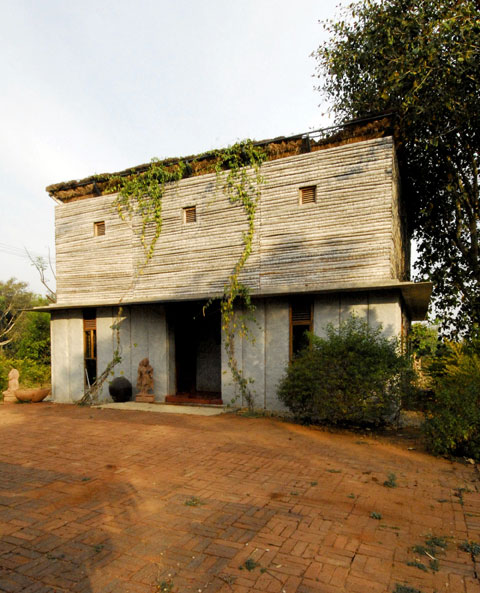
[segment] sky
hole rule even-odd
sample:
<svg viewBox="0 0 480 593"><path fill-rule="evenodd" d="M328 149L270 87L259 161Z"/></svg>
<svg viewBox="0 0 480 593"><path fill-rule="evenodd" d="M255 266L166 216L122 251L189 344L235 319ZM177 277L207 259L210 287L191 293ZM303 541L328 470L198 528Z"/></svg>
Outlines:
<svg viewBox="0 0 480 593"><path fill-rule="evenodd" d="M1 128L0 155L0 282L12 277L27 282L31 291L44 294L39 275L26 255L54 258L54 202L44 190L47 185L100 173L117 171L158 158L184 156L226 146L244 138L263 139L304 132L331 124L320 94L316 90L315 61L310 55L326 36L319 21L340 16L337 0L238 0L232 3L225 0L81 0L0 0L3 15L0 24L0 124ZM54 287L53 273L47 270L50 285Z"/></svg>

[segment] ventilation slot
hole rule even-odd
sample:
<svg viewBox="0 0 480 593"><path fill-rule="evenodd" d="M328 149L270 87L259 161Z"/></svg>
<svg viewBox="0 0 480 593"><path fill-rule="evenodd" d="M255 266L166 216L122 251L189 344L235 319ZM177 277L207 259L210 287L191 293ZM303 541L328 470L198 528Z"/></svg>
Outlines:
<svg viewBox="0 0 480 593"><path fill-rule="evenodd" d="M314 203L316 202L316 186L308 186L310 187L305 187L300 189L300 202L303 206L303 204Z"/></svg>
<svg viewBox="0 0 480 593"><path fill-rule="evenodd" d="M187 223L195 223L196 221L196 206L194 206L190 207L184 208L184 222Z"/></svg>
<svg viewBox="0 0 480 593"><path fill-rule="evenodd" d="M299 322L311 322L311 303L292 304L292 323Z"/></svg>
<svg viewBox="0 0 480 593"><path fill-rule="evenodd" d="M105 231L106 229L104 220L99 222L95 222L94 225L94 236L101 236L105 235Z"/></svg>
<svg viewBox="0 0 480 593"><path fill-rule="evenodd" d="M84 319L84 330L86 331L91 330L95 330L96 328L96 319Z"/></svg>

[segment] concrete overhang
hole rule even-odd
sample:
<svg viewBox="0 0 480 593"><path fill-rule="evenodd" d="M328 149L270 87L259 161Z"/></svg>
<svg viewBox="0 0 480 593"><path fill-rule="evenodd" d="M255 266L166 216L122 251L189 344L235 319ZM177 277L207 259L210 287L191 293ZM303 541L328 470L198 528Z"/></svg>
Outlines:
<svg viewBox="0 0 480 593"><path fill-rule="evenodd" d="M411 282L407 283L402 283L401 289L403 297L412 321L421 321L425 319L431 296L433 284L430 282Z"/></svg>
<svg viewBox="0 0 480 593"><path fill-rule="evenodd" d="M287 297L293 294L313 294L318 295L336 293L373 291L400 291L412 321L420 321L425 318L432 290L432 282L401 282L393 280L388 280L383 282L336 284L309 285L304 283L277 287L273 290L251 290L251 296L260 298L279 297ZM51 313L57 311L97 307L112 307L171 303L198 300L207 300L211 298L221 298L222 294L216 294L208 293L173 297L137 300L129 300L100 302L86 301L80 303L70 304L55 303L44 307L37 307L33 310L41 312L47 312Z"/></svg>

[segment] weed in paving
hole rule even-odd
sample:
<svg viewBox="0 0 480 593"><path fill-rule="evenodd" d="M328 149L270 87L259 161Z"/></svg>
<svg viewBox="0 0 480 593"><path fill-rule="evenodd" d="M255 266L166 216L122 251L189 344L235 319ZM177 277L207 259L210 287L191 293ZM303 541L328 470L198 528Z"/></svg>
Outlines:
<svg viewBox="0 0 480 593"><path fill-rule="evenodd" d="M242 570L245 568L246 570L251 571L260 566L260 564L255 561L251 558L248 558L243 565L239 566L239 569Z"/></svg>
<svg viewBox="0 0 480 593"><path fill-rule="evenodd" d="M422 591L408 585L403 584L399 584L397 583L395 587L394 593L422 593Z"/></svg>
<svg viewBox="0 0 480 593"><path fill-rule="evenodd" d="M415 567L425 572L428 572L428 569L426 565L416 560L412 561L408 561L406 564L409 566Z"/></svg>
<svg viewBox="0 0 480 593"><path fill-rule="evenodd" d="M314 486L318 485L318 482L317 481L314 481L310 482L311 487L312 486Z"/></svg>
<svg viewBox="0 0 480 593"><path fill-rule="evenodd" d="M447 538L446 538L442 536L435 536L433 535L428 537L425 541L427 545L428 546L434 549L436 548L440 548L444 550L448 548L448 543Z"/></svg>
<svg viewBox="0 0 480 593"><path fill-rule="evenodd" d="M396 531L400 531L400 528L397 526L393 526L385 524L381 524L380 527L386 529L390 529Z"/></svg>
<svg viewBox="0 0 480 593"><path fill-rule="evenodd" d="M463 494L464 492L468 493L472 491L471 490L467 488L463 487L459 487L459 488L454 489L454 496L458 497L460 505L463 506L464 504Z"/></svg>
<svg viewBox="0 0 480 593"><path fill-rule="evenodd" d="M372 511L370 515L370 517L377 520L381 520L382 518L382 514L374 511Z"/></svg>
<svg viewBox="0 0 480 593"><path fill-rule="evenodd" d="M384 486L390 488L396 488L397 486L396 480L396 476L394 473L390 473L388 474L388 478L383 484Z"/></svg>
<svg viewBox="0 0 480 593"><path fill-rule="evenodd" d="M163 581L158 582L156 586L157 592L160 593L171 593L173 589L174 585L172 581L170 580L164 581L166 580L161 580Z"/></svg>
<svg viewBox="0 0 480 593"><path fill-rule="evenodd" d="M205 504L201 500L194 496L193 496L188 499L184 503L186 506L195 507Z"/></svg>
<svg viewBox="0 0 480 593"><path fill-rule="evenodd" d="M346 496L351 499L355 499L356 497L354 493L351 493Z"/></svg>
<svg viewBox="0 0 480 593"><path fill-rule="evenodd" d="M437 558L438 554L444 553L448 546L448 538L441 536L430 535L425 538L425 544L416 544L411 549L413 553L429 557L429 564L428 566L432 572L437 572L439 569L439 563ZM406 563L410 566L415 566L423 570L427 569L426 565L416 560L411 562Z"/></svg>
<svg viewBox="0 0 480 593"><path fill-rule="evenodd" d="M458 546L461 550L471 554L474 557L480 555L480 544L474 541L465 541Z"/></svg>
<svg viewBox="0 0 480 593"><path fill-rule="evenodd" d="M330 473L341 473L341 470L335 469L327 469L326 471Z"/></svg>

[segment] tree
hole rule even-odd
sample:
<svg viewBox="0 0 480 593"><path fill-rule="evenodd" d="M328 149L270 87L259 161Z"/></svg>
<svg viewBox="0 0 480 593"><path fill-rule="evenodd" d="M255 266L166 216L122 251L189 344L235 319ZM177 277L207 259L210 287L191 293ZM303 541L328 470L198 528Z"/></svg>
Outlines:
<svg viewBox="0 0 480 593"><path fill-rule="evenodd" d="M480 8L477 0L366 0L349 5L343 19L336 22L329 21L323 24L331 36L315 53L321 93L329 100L338 120L366 117L375 113L394 113L393 123L407 212L408 227L418 245L419 259L417 270L420 278L433 280L434 285L433 300L437 314L441 317L443 333L452 335L467 334L480 325L480 269L479 242L480 220L479 185L480 131Z"/></svg>
<svg viewBox="0 0 480 593"><path fill-rule="evenodd" d="M34 298L33 293L27 291L27 284L11 278L6 282L0 282L0 349L12 342L18 329L18 326L24 314L25 309L32 306Z"/></svg>
<svg viewBox="0 0 480 593"><path fill-rule="evenodd" d="M8 374L12 367L17 368L20 372L20 378L22 386L45 384L49 382L50 368L50 317L48 313L41 313L26 310L34 306L47 304L49 300L38 296L27 290L27 284L16 280L12 278L6 282L0 282L0 392L6 388Z"/></svg>

